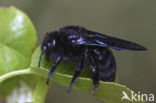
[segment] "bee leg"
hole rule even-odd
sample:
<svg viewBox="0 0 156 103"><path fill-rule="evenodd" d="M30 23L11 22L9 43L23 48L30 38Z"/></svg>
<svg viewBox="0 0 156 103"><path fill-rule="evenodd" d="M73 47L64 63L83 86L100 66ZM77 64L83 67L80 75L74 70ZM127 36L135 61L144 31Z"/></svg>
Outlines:
<svg viewBox="0 0 156 103"><path fill-rule="evenodd" d="M84 59L80 59L77 63L76 70L72 79L70 85L68 89L68 92L70 92L72 87L76 82L78 78L78 77L80 74L80 73L84 66Z"/></svg>
<svg viewBox="0 0 156 103"><path fill-rule="evenodd" d="M94 87L91 93L92 94L94 94L96 88L98 87L100 79L99 74L99 68L98 68L94 58L91 54L89 57L90 65L90 70L92 75L93 83Z"/></svg>
<svg viewBox="0 0 156 103"><path fill-rule="evenodd" d="M94 87L91 93L92 94L96 93L95 92L95 90L99 85L99 80L100 82L99 73L97 69L96 70L95 72L92 72L93 78L93 83Z"/></svg>
<svg viewBox="0 0 156 103"><path fill-rule="evenodd" d="M58 56L55 60L50 70L47 81L47 84L49 84L50 79L54 73L58 64L59 64L62 58L61 56Z"/></svg>

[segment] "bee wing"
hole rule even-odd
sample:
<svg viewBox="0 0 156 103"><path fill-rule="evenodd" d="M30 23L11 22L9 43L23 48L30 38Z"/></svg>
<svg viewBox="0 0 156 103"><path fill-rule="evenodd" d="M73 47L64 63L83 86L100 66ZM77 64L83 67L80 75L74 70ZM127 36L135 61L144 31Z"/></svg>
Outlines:
<svg viewBox="0 0 156 103"><path fill-rule="evenodd" d="M78 44L81 45L92 46L107 47L112 48L118 50L137 50L135 51L147 50L146 48L138 44L125 40L120 39L113 37L102 34L95 32L87 30L86 31L86 35L82 35L77 41Z"/></svg>

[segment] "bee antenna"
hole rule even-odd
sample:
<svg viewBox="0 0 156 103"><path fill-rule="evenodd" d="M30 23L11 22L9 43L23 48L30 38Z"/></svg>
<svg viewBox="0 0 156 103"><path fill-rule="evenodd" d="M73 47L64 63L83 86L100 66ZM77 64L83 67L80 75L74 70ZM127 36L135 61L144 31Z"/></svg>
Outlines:
<svg viewBox="0 0 156 103"><path fill-rule="evenodd" d="M40 64L42 56L46 49L46 47L43 47L43 49L40 54L38 65L39 68L40 66Z"/></svg>

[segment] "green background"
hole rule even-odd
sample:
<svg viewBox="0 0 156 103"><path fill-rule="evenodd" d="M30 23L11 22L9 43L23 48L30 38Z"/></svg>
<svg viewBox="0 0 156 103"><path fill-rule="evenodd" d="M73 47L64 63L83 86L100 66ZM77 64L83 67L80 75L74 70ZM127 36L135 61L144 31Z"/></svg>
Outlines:
<svg viewBox="0 0 156 103"><path fill-rule="evenodd" d="M66 25L80 25L89 29L120 38L133 41L137 43L141 44L147 47L148 51L143 52L123 51L118 51L112 50L116 58L118 74L120 83L125 85L135 91L139 91L142 93L151 93L156 94L156 80L155 82L156 74L156 45L155 47L156 41L156 0L93 0L48 0L0 0L0 6L15 6L20 9L27 13L33 22L37 30L37 34L39 39L37 44L40 45L46 32L52 31ZM102 103L102 101L98 100L79 92L73 89L71 93L67 93L67 88L60 85L54 83L49 90L47 98L46 103L78 103L82 102L95 103Z"/></svg>

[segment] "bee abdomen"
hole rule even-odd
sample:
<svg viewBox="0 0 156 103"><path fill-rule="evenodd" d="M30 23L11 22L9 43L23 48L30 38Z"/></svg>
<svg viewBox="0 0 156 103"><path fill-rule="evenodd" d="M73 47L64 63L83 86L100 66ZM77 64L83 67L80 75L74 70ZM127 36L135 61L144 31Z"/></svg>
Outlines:
<svg viewBox="0 0 156 103"><path fill-rule="evenodd" d="M112 53L109 49L105 48L97 48L93 50L92 55L94 59L96 67L99 73L98 72L99 76L99 79L105 81L110 82L114 81L115 77L116 65L114 57Z"/></svg>

